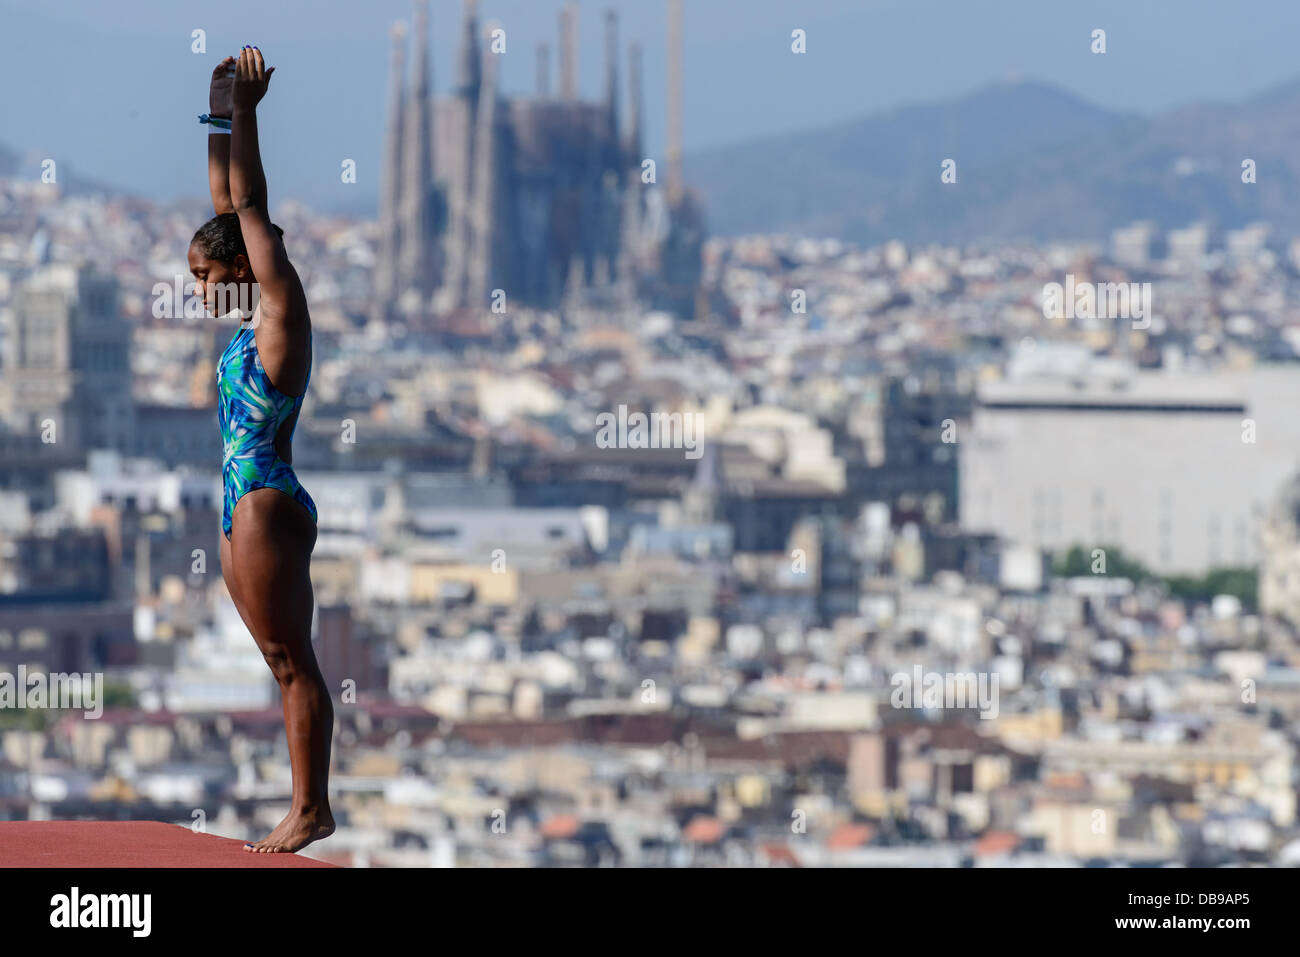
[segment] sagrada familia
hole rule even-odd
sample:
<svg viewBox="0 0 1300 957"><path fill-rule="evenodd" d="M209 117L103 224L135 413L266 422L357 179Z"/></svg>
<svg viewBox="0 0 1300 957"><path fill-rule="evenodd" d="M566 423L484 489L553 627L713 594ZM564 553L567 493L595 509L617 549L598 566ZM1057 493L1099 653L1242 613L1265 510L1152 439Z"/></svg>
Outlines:
<svg viewBox="0 0 1300 957"><path fill-rule="evenodd" d="M414 19L412 76L408 84L404 25L395 26L380 210L380 240L374 280L375 308L383 316L442 313L487 307L497 298L537 308L554 308L569 297L595 291L691 317L699 310L704 223L701 204L681 181L680 0L669 0L670 53L667 169L648 184L642 141L640 45L630 45L627 118L621 123L616 13L606 11L604 97L595 103L578 99L577 6L568 2L560 14L559 95L551 94L549 46L538 43L536 97L509 99L500 94L498 72L507 52L504 30L480 30L476 0L465 0L455 84L450 96L432 97L427 0L417 0Z"/></svg>

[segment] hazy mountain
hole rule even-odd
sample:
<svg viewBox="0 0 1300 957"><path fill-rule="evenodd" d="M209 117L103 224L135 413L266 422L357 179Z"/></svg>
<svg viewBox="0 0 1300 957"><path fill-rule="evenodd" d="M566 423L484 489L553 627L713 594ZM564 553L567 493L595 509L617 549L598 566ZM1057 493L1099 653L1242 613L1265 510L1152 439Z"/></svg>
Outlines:
<svg viewBox="0 0 1300 957"><path fill-rule="evenodd" d="M786 231L872 243L889 238L967 242L983 239L1105 238L1114 227L1149 218L1168 228L1203 219L1228 228L1261 218L1287 230L1300 230L1300 166L1300 83L1287 84L1237 105L1201 104L1150 117L1108 112L1051 86L1029 82L998 85L946 104L909 106L815 131L785 135L686 157L686 177L705 196L711 232ZM957 184L940 182L941 162L948 157L957 162ZM1257 184L1242 184L1241 163L1246 157L1257 161Z"/></svg>
<svg viewBox="0 0 1300 957"><path fill-rule="evenodd" d="M1285 233L1300 233L1300 81L1294 81L1235 104L1201 103L1149 117L1101 109L1059 88L1036 82L1003 83L946 103L907 106L815 130L790 133L686 156L686 177L704 196L711 234L780 231L874 243L889 238L967 242L989 239L1105 239L1113 228L1147 218L1168 229L1202 219L1229 229L1254 220L1268 220ZM0 146L0 175L39 179L41 156ZM89 179L60 162L59 184L66 193L121 192ZM375 216L374 194L357 192L335 211L366 218ZM949 157L957 162L957 184L940 183L941 162ZM1247 157L1256 161L1256 184L1241 183L1241 162Z"/></svg>

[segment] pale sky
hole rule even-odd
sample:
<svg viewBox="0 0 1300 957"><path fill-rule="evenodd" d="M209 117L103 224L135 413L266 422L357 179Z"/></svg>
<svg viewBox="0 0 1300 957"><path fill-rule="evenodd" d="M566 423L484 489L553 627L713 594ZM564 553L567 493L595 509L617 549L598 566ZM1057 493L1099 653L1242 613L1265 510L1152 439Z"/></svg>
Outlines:
<svg viewBox="0 0 1300 957"><path fill-rule="evenodd" d="M1293 53L1300 26L1300 4L1284 0L747 0L685 0L684 136L687 153L774 133L816 127L906 103L950 99L1010 77L1050 82L1103 107L1146 113L1200 100L1235 100L1300 75ZM410 0L223 0L219 3L178 0L60 0L54 3L0 0L0 32L10 41L0 62L0 142L20 153L53 157L94 178L157 199L204 195L204 135L195 118L206 109L207 79L216 60L247 42L259 45L278 69L262 113L262 146L274 196L293 196L319 208L363 208L377 193L392 21L410 18ZM595 96L603 83L603 10L619 10L621 47L636 37L644 44L647 146L652 156L664 142L666 7L664 0L580 1L581 90ZM560 0L481 0L481 20L497 20L508 32L502 78L508 92L532 92L538 41L554 43ZM461 14L461 0L432 0L434 89L445 93L453 77ZM339 163L354 158L360 180L354 187L339 183ZM1090 33L1105 28L1109 51L1102 57L1089 52ZM792 54L789 34L797 27L807 32L808 53ZM191 53L191 30L206 29L208 54Z"/></svg>

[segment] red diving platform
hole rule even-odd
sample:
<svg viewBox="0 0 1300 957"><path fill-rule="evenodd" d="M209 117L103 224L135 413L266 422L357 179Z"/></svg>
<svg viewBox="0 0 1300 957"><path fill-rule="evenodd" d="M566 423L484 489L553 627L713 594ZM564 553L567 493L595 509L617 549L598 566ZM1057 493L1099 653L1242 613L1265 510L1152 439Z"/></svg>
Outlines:
<svg viewBox="0 0 1300 957"><path fill-rule="evenodd" d="M0 822L0 867L115 868L312 868L337 866L297 854L268 854L245 851L241 840L194 833L188 827L162 822L24 821L20 822Z"/></svg>

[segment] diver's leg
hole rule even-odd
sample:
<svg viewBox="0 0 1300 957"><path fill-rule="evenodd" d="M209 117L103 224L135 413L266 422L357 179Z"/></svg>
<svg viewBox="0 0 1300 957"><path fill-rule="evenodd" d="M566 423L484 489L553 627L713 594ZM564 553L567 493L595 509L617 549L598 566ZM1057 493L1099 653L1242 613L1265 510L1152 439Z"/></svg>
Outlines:
<svg viewBox="0 0 1300 957"><path fill-rule="evenodd" d="M292 772L292 805L288 816L264 839L246 847L259 852L292 852L330 834L335 829L328 802L328 778L334 710L311 645L311 624L314 601L309 571L310 556L316 540L316 527L306 509L281 489L263 488L244 493L236 507L232 522L233 571L237 587L248 612L250 630L280 687Z"/></svg>

